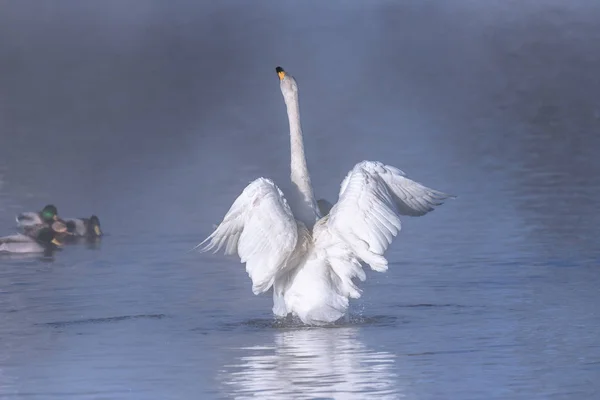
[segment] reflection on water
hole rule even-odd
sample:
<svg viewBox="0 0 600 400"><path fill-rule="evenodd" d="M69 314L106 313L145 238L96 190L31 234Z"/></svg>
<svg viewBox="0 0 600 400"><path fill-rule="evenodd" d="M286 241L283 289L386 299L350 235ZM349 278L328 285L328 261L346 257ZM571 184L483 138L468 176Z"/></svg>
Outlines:
<svg viewBox="0 0 600 400"><path fill-rule="evenodd" d="M248 355L240 356L235 364L223 366L220 376L221 381L230 388L226 391L236 398L254 398L258 395L261 399L278 399L287 398L292 395L296 398L323 398L365 399L365 393L380 399L396 399L400 397L398 379L394 371L396 360L395 356L387 352L375 351L366 347L358 338L359 330L355 326L330 329L302 329L276 332L273 346L257 346L239 349Z"/></svg>

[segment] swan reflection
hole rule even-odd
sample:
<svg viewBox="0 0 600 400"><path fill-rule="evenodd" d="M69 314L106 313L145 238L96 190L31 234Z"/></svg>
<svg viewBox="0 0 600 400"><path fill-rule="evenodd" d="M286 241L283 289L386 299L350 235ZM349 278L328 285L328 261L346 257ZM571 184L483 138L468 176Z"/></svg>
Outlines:
<svg viewBox="0 0 600 400"><path fill-rule="evenodd" d="M367 397L382 399L395 399L402 397L395 372L395 355L385 352L375 351L368 348L358 339L358 329L349 327L330 329L306 329L276 332L273 346L257 346L239 349L244 352L235 365L226 365L221 372L221 377L229 396L240 399L245 398L278 399L287 398L304 399L324 398L345 399L363 399Z"/></svg>

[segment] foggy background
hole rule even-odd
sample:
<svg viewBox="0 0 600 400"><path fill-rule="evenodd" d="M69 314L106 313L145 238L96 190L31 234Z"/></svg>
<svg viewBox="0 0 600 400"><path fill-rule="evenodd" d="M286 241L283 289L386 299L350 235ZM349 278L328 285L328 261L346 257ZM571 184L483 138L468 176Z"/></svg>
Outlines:
<svg viewBox="0 0 600 400"><path fill-rule="evenodd" d="M53 385L61 389L78 386L69 378L85 371L89 380L76 381L86 390L107 377L69 358L72 346L63 335L63 350L29 354L25 349L44 336L16 337L33 324L131 314L181 314L195 328L208 308L225 310L238 321L258 312L268 319L271 297L254 298L246 275L237 259L184 253L209 234L248 182L259 176L271 177L285 191L289 177L289 129L275 68L279 64L298 80L306 151L316 195L334 202L344 175L360 160L378 160L404 170L411 178L459 197L425 218L403 220L404 229L390 249L390 278L370 274L363 297L370 315L390 314L386 301L429 303L461 290L471 291L478 273L511 283L484 289L464 302L507 304L518 299L528 306L524 319L505 314L492 329L514 329L519 342L533 347L531 360L507 361L508 367L473 376L470 369L440 367L437 383L448 390L412 387L419 398L435 398L436 393L468 393L496 399L487 389L509 386L520 365L556 363L561 371L533 372L528 399L542 387L563 388L577 380L573 394L591 394L598 369L576 369L578 377L563 375L583 353L599 355L591 333L600 322L592 307L598 302L600 150L600 2L547 0L367 1L307 1L300 3L265 1L59 1L3 0L0 4L0 228L3 236L15 232L14 215L54 203L63 217L99 216L107 236L98 253L68 248L52 265L0 271L0 292L11 293L5 308L24 312L3 315L6 344L13 369L4 372L7 391L37 382L40 394ZM555 340L567 354L556 359L534 346ZM527 319L557 306L534 330L519 326ZM361 346L385 345L385 337L359 332ZM547 337L557 325L568 330L574 323L576 317L584 337L567 330ZM189 349L187 343L178 351L164 349L176 365ZM32 285L43 294L24 294L10 285ZM35 363L54 362L59 358L55 379L51 363L41 370L31 368ZM411 363L395 367L394 374L411 374ZM131 368L132 382L148 372ZM83 340L78 350L84 353L94 346ZM219 364L229 356L220 354L210 361ZM315 338L300 338L298 350ZM422 285L411 292L411 278ZM227 293L221 292L223 282L231 282ZM178 336L166 328L164 339ZM123 343L113 345L116 359ZM443 335L431 341L453 342ZM206 398L227 392L215 389ZM396 343L385 348L395 354ZM398 282L406 282L399 295Z"/></svg>
<svg viewBox="0 0 600 400"><path fill-rule="evenodd" d="M0 159L4 179L2 208L10 214L60 200L59 212L102 215L106 225L134 230L146 213L165 230L201 228L178 223L186 214L193 216L220 195L213 185L233 186L227 200L258 174L283 182L288 178L288 142L286 116L273 67L281 65L298 78L308 160L318 195L334 200L342 178L356 161L374 159L395 165L429 184L459 194L475 189L471 174L486 172L485 186L476 191L479 203L506 185L516 195L527 185L548 186L549 193L569 195L569 201L548 206L554 215L598 209L585 188L597 183L598 160L591 155L598 147L598 122L600 117L597 43L600 38L600 6L594 2L531 1L381 2L307 2L300 6L268 2L203 4L193 1L128 1L39 3L32 1L3 1L0 22ZM527 201L513 205L516 210L527 208ZM576 185L578 194L559 184ZM341 161L322 167L332 156ZM12 219L2 212L3 226ZM435 158L435 169L426 167Z"/></svg>

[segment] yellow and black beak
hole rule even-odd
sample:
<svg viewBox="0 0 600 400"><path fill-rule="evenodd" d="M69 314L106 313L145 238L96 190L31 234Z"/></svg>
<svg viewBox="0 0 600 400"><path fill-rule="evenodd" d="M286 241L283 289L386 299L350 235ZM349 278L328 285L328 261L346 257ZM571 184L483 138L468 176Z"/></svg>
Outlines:
<svg viewBox="0 0 600 400"><path fill-rule="evenodd" d="M283 69L283 68L279 66L277 67L276 68L276 72L281 82L282 79L283 80L286 75L286 73Z"/></svg>
<svg viewBox="0 0 600 400"><path fill-rule="evenodd" d="M102 232L99 226L97 225L94 226L94 231L97 236L102 236Z"/></svg>
<svg viewBox="0 0 600 400"><path fill-rule="evenodd" d="M53 244L57 246L57 247L61 247L62 245L62 244L57 238L53 238L51 242Z"/></svg>

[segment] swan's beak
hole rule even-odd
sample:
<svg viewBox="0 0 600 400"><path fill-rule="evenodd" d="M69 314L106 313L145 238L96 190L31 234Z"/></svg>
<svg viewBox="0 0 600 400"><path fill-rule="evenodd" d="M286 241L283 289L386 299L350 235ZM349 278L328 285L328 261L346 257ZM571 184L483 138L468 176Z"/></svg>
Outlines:
<svg viewBox="0 0 600 400"><path fill-rule="evenodd" d="M94 227L94 231L97 236L101 236L102 234L101 230L100 229L96 224Z"/></svg>
<svg viewBox="0 0 600 400"><path fill-rule="evenodd" d="M283 80L286 75L286 73L282 68L278 66L276 69L277 74L280 80Z"/></svg>
<svg viewBox="0 0 600 400"><path fill-rule="evenodd" d="M62 246L62 243L55 238L53 238L51 242L52 243L57 246L59 247Z"/></svg>

